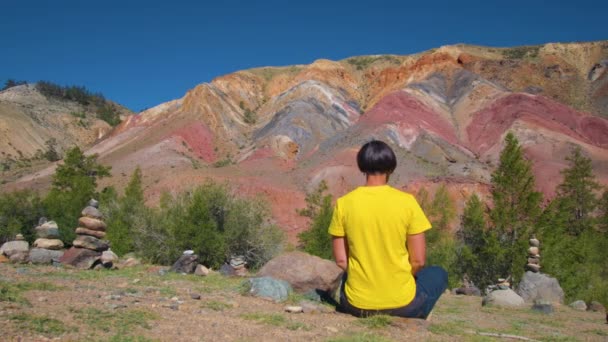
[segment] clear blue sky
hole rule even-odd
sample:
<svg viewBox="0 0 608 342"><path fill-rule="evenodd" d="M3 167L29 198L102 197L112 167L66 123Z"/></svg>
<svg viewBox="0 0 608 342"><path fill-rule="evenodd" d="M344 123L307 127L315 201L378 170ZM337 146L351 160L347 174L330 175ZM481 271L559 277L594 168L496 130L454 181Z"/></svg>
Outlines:
<svg viewBox="0 0 608 342"><path fill-rule="evenodd" d="M284 1L127 1L50 0L38 1L0 0L0 83L9 78L28 81L47 80L64 85L83 85L137 111L182 96L190 88L224 74L256 66L306 64L320 58L337 59L366 54L409 54L448 44L463 43L493 46L509 46L561 42L603 40L608 39L608 1L438 1L332 1L328 0Z"/></svg>

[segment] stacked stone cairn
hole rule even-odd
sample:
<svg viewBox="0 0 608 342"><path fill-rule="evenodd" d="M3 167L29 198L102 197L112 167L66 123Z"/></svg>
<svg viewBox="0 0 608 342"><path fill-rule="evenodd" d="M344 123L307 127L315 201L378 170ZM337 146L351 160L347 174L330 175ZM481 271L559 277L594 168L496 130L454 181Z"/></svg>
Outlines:
<svg viewBox="0 0 608 342"><path fill-rule="evenodd" d="M243 277L248 275L248 271L246 267L247 263L243 256L232 256L229 262L222 265L220 269L220 273L227 276L239 276Z"/></svg>
<svg viewBox="0 0 608 342"><path fill-rule="evenodd" d="M534 235L529 241L530 246L528 250L528 257L527 261L526 270L531 272L536 273L540 272L540 254L539 249L540 243L538 239Z"/></svg>
<svg viewBox="0 0 608 342"><path fill-rule="evenodd" d="M29 244L24 238L22 234L16 234L15 240L4 243L0 248L0 263L9 261L12 263L27 263L28 260Z"/></svg>
<svg viewBox="0 0 608 342"><path fill-rule="evenodd" d="M64 252L64 244L59 238L59 229L57 223L54 221L48 221L44 217L39 220L39 225L35 229L37 239L34 241L33 246L29 253L29 261L35 264L50 264L59 260L62 256Z"/></svg>
<svg viewBox="0 0 608 342"><path fill-rule="evenodd" d="M105 236L107 227L102 215L98 208L98 202L92 198L87 207L84 208L78 221L79 226L75 230L77 236L73 243L73 247L65 253L61 260L63 264L71 265L78 268L89 269L94 267L102 263L102 253L109 250L109 241L103 239ZM111 263L104 262L103 266L108 267L112 267Z"/></svg>

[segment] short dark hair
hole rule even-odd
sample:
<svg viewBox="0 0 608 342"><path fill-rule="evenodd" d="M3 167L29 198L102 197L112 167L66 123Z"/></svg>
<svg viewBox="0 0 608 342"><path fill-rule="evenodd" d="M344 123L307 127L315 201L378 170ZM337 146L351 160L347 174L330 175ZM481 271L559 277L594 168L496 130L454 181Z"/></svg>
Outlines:
<svg viewBox="0 0 608 342"><path fill-rule="evenodd" d="M392 149L387 144L382 141L376 140L372 140L362 146L357 155L357 163L360 171L367 174L391 174L395 169L397 164L395 155Z"/></svg>

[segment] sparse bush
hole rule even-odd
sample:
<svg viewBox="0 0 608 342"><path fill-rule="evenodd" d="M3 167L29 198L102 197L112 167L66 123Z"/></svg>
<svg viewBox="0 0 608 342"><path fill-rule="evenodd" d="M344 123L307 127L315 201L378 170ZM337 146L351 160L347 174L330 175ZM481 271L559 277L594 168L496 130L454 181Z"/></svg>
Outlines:
<svg viewBox="0 0 608 342"><path fill-rule="evenodd" d="M4 193L0 194L0 244L14 239L15 235L19 233L23 234L27 241L33 242L34 238L34 229L37 225L39 218L45 214L41 200L37 193L27 190L9 193Z"/></svg>
<svg viewBox="0 0 608 342"><path fill-rule="evenodd" d="M13 79L8 79L5 83L4 87L1 89L0 90L1 91L3 91L16 86L24 85L28 84L27 81L17 81Z"/></svg>
<svg viewBox="0 0 608 342"><path fill-rule="evenodd" d="M307 207L303 209L297 210L298 215L310 218L310 227L308 230L301 232L298 236L303 250L308 253L314 255L327 259L332 259L333 254L332 249L331 236L327 233L333 214L332 196L326 193L328 189L327 185L325 181L321 181L314 191L307 193L305 201L306 201Z"/></svg>

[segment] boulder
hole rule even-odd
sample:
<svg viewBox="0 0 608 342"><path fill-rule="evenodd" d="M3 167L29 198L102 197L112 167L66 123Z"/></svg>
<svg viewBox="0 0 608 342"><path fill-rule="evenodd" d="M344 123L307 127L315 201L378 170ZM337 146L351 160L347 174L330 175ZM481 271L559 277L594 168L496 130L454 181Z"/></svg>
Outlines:
<svg viewBox="0 0 608 342"><path fill-rule="evenodd" d="M56 239L39 238L34 241L33 246L34 247L52 250L59 250L63 248L64 246L63 242L61 240L57 239Z"/></svg>
<svg viewBox="0 0 608 342"><path fill-rule="evenodd" d="M99 262L101 256L101 252L95 251L88 249L82 248L72 247L63 254L59 261L65 265L70 265L82 269L88 269L93 268L95 264Z"/></svg>
<svg viewBox="0 0 608 342"><path fill-rule="evenodd" d="M524 305L525 303L522 297L521 297L511 289L506 289L504 290L496 290L491 292L483 299L482 304L483 305L506 307L519 307Z"/></svg>
<svg viewBox="0 0 608 342"><path fill-rule="evenodd" d="M101 257L100 259L102 264L107 267L111 267L118 262L119 258L118 257L114 252L110 250L107 250L102 252Z"/></svg>
<svg viewBox="0 0 608 342"><path fill-rule="evenodd" d="M15 263L20 264L27 263L29 260L29 251L24 251L26 252L20 251L10 255L9 259L11 263Z"/></svg>
<svg viewBox="0 0 608 342"><path fill-rule="evenodd" d="M51 264L55 261L59 261L65 252L61 250L51 250L40 248L32 248L29 253L29 261L34 264Z"/></svg>
<svg viewBox="0 0 608 342"><path fill-rule="evenodd" d="M4 243L0 248L0 254L3 254L10 258L13 254L20 253L28 253L29 249L29 243L26 241L11 241Z"/></svg>
<svg viewBox="0 0 608 342"><path fill-rule="evenodd" d="M454 294L458 295L477 296L481 296L481 292L480 289L475 286L468 286L470 287L465 287L457 288L454 290Z"/></svg>
<svg viewBox="0 0 608 342"><path fill-rule="evenodd" d="M81 213L82 216L92 218L101 220L103 217L102 213L96 208L92 206L88 206L84 208Z"/></svg>
<svg viewBox="0 0 608 342"><path fill-rule="evenodd" d="M271 277L287 281L293 288L296 292L305 293L314 290L320 290L328 292L333 292L339 285L342 274L342 270L336 266L334 262L327 260L301 252L296 251L283 254L271 260L263 266L257 275Z"/></svg>
<svg viewBox="0 0 608 342"><path fill-rule="evenodd" d="M575 310L581 311L585 311L587 310L587 306L585 302L582 300L577 300L569 304L570 307Z"/></svg>
<svg viewBox="0 0 608 342"><path fill-rule="evenodd" d="M516 292L527 302L531 302L540 301L550 303L554 303L563 304L564 300L564 293L557 280L547 275L540 273L536 273L528 271L524 275L519 284Z"/></svg>
<svg viewBox="0 0 608 342"><path fill-rule="evenodd" d="M55 239L59 238L59 229L57 223L54 221L47 221L35 228L36 234L39 238Z"/></svg>
<svg viewBox="0 0 608 342"><path fill-rule="evenodd" d="M185 273L190 274L194 272L198 264L198 256L194 254L192 255L182 255L173 265L169 271L180 273Z"/></svg>
<svg viewBox="0 0 608 342"><path fill-rule="evenodd" d="M249 288L248 294L258 297L272 300L276 302L281 302L286 300L289 296L292 291L292 289L289 283L283 280L277 279L270 277L261 277L257 278L252 278L248 279L247 284Z"/></svg>
<svg viewBox="0 0 608 342"><path fill-rule="evenodd" d="M79 235L86 235L91 236L102 239L106 236L106 233L103 231L99 231L91 230L86 228L78 227L77 229L76 227L75 233Z"/></svg>
<svg viewBox="0 0 608 342"><path fill-rule="evenodd" d="M73 241L73 245L76 247L84 248L96 251L106 251L109 247L109 242L105 240L101 240L91 236L84 235L80 235Z"/></svg>
<svg viewBox="0 0 608 342"><path fill-rule="evenodd" d="M589 304L588 309L589 311L598 312L605 312L606 310L604 306L604 305L597 301L593 301Z"/></svg>
<svg viewBox="0 0 608 342"><path fill-rule="evenodd" d="M80 217L78 221L79 225L80 226L91 230L100 231L105 231L107 226L106 225L103 221L98 219L87 217Z"/></svg>
<svg viewBox="0 0 608 342"><path fill-rule="evenodd" d="M195 275L204 276L205 276L209 275L210 271L208 268L201 264L198 264L194 272Z"/></svg>

